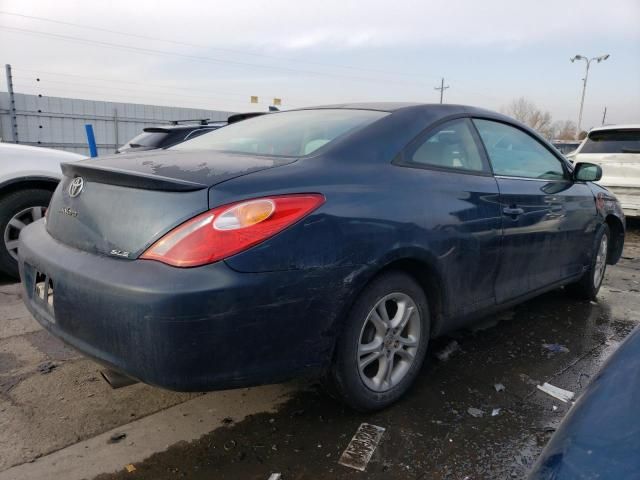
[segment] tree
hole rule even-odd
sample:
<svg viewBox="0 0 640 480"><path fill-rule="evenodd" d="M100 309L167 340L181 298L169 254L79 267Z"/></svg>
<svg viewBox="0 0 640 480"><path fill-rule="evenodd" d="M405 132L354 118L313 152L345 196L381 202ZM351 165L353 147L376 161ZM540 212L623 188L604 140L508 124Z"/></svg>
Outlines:
<svg viewBox="0 0 640 480"><path fill-rule="evenodd" d="M576 136L577 129L575 123L569 120L561 121L554 122L552 127L553 135L553 139L562 140L575 140Z"/></svg>
<svg viewBox="0 0 640 480"><path fill-rule="evenodd" d="M505 114L514 118L535 130L543 136L548 139L552 138L554 133L552 125L552 115L547 111L543 111L537 108L535 104L527 100L523 97L514 100L500 110Z"/></svg>

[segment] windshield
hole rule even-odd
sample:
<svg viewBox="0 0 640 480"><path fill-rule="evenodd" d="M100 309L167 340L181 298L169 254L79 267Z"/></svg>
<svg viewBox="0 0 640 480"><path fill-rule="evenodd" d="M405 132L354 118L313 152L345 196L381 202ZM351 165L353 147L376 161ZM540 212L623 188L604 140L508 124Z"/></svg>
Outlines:
<svg viewBox="0 0 640 480"><path fill-rule="evenodd" d="M640 153L640 129L628 130L604 130L591 132L579 153Z"/></svg>
<svg viewBox="0 0 640 480"><path fill-rule="evenodd" d="M274 113L251 118L225 127L192 140L182 143L171 148L177 150L216 150L255 154L282 156L301 156L308 155L339 137L371 123L385 116L387 112L341 109L317 109Z"/></svg>
<svg viewBox="0 0 640 480"><path fill-rule="evenodd" d="M118 149L121 151L127 150L133 148L152 148L157 147L168 134L167 132L144 132L135 137Z"/></svg>

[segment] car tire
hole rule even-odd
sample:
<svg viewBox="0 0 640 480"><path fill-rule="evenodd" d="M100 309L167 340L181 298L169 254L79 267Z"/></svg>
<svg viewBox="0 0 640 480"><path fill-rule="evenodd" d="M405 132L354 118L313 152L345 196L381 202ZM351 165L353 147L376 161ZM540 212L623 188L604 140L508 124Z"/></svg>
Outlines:
<svg viewBox="0 0 640 480"><path fill-rule="evenodd" d="M37 213L32 213L38 211L41 218L49 203L52 192L45 189L31 188L15 191L7 194L0 199L0 271L14 278L19 279L18 263L16 257L16 244L21 226L31 223L39 218Z"/></svg>
<svg viewBox="0 0 640 480"><path fill-rule="evenodd" d="M590 264L588 269L583 275L580 280L567 286L567 289L574 297L586 300L595 300L602 284L606 268L610 242L610 232L609 228L606 224L602 224L597 231L594 240Z"/></svg>
<svg viewBox="0 0 640 480"><path fill-rule="evenodd" d="M392 272L382 274L373 280L358 297L347 316L343 331L338 340L333 362L327 379L332 393L354 409L365 412L382 409L397 401L411 386L419 372L426 354L430 335L430 315L425 292L412 277L401 272ZM385 311L389 320L383 319ZM372 347L379 344L378 348Z"/></svg>

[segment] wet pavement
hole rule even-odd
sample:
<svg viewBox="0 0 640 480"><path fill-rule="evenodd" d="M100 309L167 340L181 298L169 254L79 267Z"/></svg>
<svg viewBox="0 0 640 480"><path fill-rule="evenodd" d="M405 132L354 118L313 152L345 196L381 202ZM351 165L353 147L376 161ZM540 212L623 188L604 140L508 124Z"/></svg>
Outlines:
<svg viewBox="0 0 640 480"><path fill-rule="evenodd" d="M640 228L633 224L622 260L617 266L609 268L597 302L577 301L559 289L476 324L473 328L436 341L414 388L396 405L375 414L357 414L328 397L314 384L294 383L297 393L274 413L260 413L241 419L226 418L223 426L195 441L176 445L116 474L102 475L98 479L268 479L272 473L282 473L282 480L305 479L485 479L524 478L570 406L535 388L545 382L580 394L605 360L640 321ZM338 464L338 459L363 421L387 429L364 474Z"/></svg>

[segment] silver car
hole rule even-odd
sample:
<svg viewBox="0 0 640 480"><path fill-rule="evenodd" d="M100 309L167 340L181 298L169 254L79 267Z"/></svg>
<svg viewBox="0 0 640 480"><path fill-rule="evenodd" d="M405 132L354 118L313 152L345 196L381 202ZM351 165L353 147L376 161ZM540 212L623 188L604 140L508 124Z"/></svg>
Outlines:
<svg viewBox="0 0 640 480"><path fill-rule="evenodd" d="M84 156L59 150L8 143L0 143L0 234L2 235L0 245L0 272L18 278L17 254L18 237L22 228L43 216L53 192L62 176L60 163L84 159Z"/></svg>

